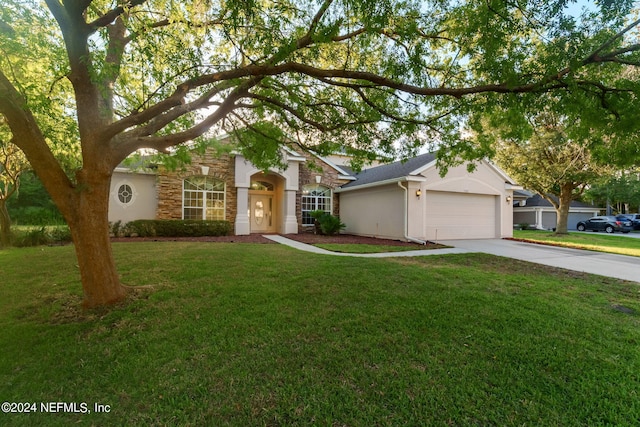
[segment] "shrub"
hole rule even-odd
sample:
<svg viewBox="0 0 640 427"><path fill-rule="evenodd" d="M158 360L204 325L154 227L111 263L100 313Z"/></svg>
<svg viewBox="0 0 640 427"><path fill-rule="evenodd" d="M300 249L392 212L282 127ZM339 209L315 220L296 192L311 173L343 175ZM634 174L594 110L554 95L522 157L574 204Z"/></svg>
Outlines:
<svg viewBox="0 0 640 427"><path fill-rule="evenodd" d="M232 230L232 226L230 222L226 221L211 221L189 220L137 220L127 223L125 234L132 235L136 235L140 237L188 237L211 236L222 236L231 234Z"/></svg>
<svg viewBox="0 0 640 427"><path fill-rule="evenodd" d="M71 242L71 234L69 228L66 226L50 227L41 226L43 227L15 231L12 237L14 246L19 247L25 247L45 245L59 244Z"/></svg>
<svg viewBox="0 0 640 427"><path fill-rule="evenodd" d="M56 225L65 224L65 221L59 211L42 207L29 206L29 207L16 208L11 210L11 217L14 224L27 225L38 225L42 226L49 225Z"/></svg>
<svg viewBox="0 0 640 427"><path fill-rule="evenodd" d="M316 228L316 232L325 235L333 235L339 233L341 229L345 228L347 226L340 221L339 217L335 216L323 211L318 210L310 213L310 216L315 219Z"/></svg>
<svg viewBox="0 0 640 427"><path fill-rule="evenodd" d="M123 227L122 221L119 220L114 223L110 223L110 228L111 234L115 237L120 237L124 234L125 230L125 227Z"/></svg>
<svg viewBox="0 0 640 427"><path fill-rule="evenodd" d="M152 237L156 236L154 224L155 220L136 220L130 222L126 224L126 231L125 235L132 235L140 237Z"/></svg>
<svg viewBox="0 0 640 427"><path fill-rule="evenodd" d="M53 243L68 243L72 241L71 233L68 226L60 226L56 227L52 227L49 233Z"/></svg>
<svg viewBox="0 0 640 427"><path fill-rule="evenodd" d="M23 247L36 246L43 245L51 243L49 236L46 232L46 229L43 225L42 227L33 229L23 232L19 232L14 235L14 245L18 247Z"/></svg>

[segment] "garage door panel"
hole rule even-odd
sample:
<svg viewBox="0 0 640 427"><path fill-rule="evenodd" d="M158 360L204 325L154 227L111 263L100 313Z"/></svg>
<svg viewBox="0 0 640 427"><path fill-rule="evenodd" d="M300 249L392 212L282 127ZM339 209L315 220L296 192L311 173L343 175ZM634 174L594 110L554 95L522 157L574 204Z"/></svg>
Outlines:
<svg viewBox="0 0 640 427"><path fill-rule="evenodd" d="M496 228L496 196L490 195L444 192L428 191L426 198L427 205L425 222L426 226L426 238L430 240L484 238L493 238L497 237Z"/></svg>

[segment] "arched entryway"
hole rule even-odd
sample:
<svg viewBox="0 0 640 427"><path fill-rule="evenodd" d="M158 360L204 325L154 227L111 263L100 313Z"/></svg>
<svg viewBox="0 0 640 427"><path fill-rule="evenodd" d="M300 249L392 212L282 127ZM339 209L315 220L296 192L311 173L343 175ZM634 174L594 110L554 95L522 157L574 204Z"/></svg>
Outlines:
<svg viewBox="0 0 640 427"><path fill-rule="evenodd" d="M289 234L298 232L298 226L296 214L296 195L299 188L298 180L299 176L298 163L304 159L289 158L288 167L282 170L262 172L238 154L235 161L235 178L237 211L235 223L235 235L245 235L251 233L274 233Z"/></svg>
<svg viewBox="0 0 640 427"><path fill-rule="evenodd" d="M251 177L251 184L248 191L249 197L249 209L250 233L272 233L277 232L281 214L280 204L281 198L281 178L273 174L257 173Z"/></svg>

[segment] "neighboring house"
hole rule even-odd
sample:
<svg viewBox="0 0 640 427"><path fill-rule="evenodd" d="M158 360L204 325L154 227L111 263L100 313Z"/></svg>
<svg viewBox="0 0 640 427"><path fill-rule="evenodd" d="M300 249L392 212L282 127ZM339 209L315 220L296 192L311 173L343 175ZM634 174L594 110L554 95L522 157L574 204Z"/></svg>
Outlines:
<svg viewBox="0 0 640 427"><path fill-rule="evenodd" d="M314 221L309 214L315 210L322 210L339 216L347 226L346 233L404 240L438 240L462 238L507 237L512 235L513 223L512 204L513 190L520 188L496 166L486 161L480 162L474 172L468 172L465 165L451 168L444 178L439 176L433 154L425 154L409 160L370 168L356 174L347 167L336 163L341 157L324 158L310 153L300 154L285 148L283 154L287 168L262 172L239 154L194 156L184 170L170 171L161 168L139 172L121 168L116 169L112 181L109 220L126 222L136 219L205 219L227 220L234 223L234 234L267 233L293 234L313 230Z"/></svg>
<svg viewBox="0 0 640 427"><path fill-rule="evenodd" d="M539 229L550 230L555 229L557 221L557 217L555 209L551 203L538 194L523 191L524 197L517 197L520 195L515 195L514 199L513 218L513 223L517 225L522 224L527 224L531 227ZM576 229L578 222L586 220L594 216L599 215L602 209L596 206L576 201L572 201L570 207L567 226L568 229Z"/></svg>

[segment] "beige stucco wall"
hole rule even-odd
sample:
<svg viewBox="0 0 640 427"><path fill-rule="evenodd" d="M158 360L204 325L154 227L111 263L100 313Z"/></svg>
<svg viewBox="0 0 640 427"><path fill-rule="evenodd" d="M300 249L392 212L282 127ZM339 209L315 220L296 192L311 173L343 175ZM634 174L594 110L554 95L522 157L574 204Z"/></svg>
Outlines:
<svg viewBox="0 0 640 427"><path fill-rule="evenodd" d="M492 234L485 237L497 238L513 236L513 215L511 199L507 200L507 196L513 197L512 185L506 183L507 177L487 163L483 162L478 164L475 171L468 172L465 165L450 168L445 178L440 176L434 164L406 180L379 186L349 190L340 193L340 216L347 226L345 232L349 233L395 239L413 238L423 240L434 240L433 230L429 222L428 207L432 197L441 200L441 195L460 196L460 206L454 201L448 206L452 214L452 223L455 223L456 209L464 209L469 220L473 222L474 204L464 203L475 200L482 200L487 212L492 212L492 218L485 217L483 226ZM450 227L448 231L441 230L440 239L449 239L463 238L474 233ZM477 196L463 198L470 193ZM490 227L486 227L486 222L490 220ZM407 211L406 229L404 220Z"/></svg>
<svg viewBox="0 0 640 427"><path fill-rule="evenodd" d="M341 193L340 216L342 222L346 224L345 233L392 239L402 239L404 235L404 191L394 182L393 184Z"/></svg>
<svg viewBox="0 0 640 427"><path fill-rule="evenodd" d="M109 222L115 222L120 221L124 223L139 219L155 219L158 202L156 194L156 176L152 174L135 173L119 171L117 169L112 176L109 203ZM129 185L133 191L131 203L122 204L118 198L118 189L124 184Z"/></svg>

